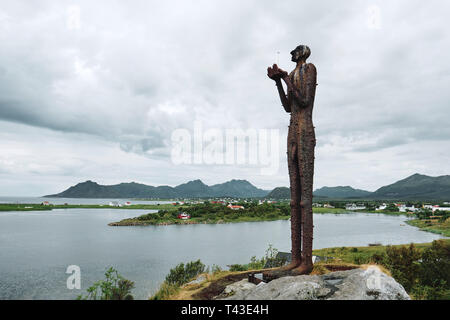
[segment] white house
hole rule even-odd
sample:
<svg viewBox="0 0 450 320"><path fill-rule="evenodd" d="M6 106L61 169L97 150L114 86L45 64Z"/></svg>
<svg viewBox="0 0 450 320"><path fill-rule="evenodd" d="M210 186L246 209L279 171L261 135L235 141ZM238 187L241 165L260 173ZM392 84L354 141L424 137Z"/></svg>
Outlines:
<svg viewBox="0 0 450 320"><path fill-rule="evenodd" d="M432 211L433 212L438 211L436 210L443 211L450 211L450 207L441 207L437 205L435 206L433 206Z"/></svg>
<svg viewBox="0 0 450 320"><path fill-rule="evenodd" d="M346 204L346 210L361 210L366 209L366 206L365 206L361 204L358 204L352 203L350 204Z"/></svg>
<svg viewBox="0 0 450 320"><path fill-rule="evenodd" d="M111 201L109 204L109 206L114 207L122 207L122 204L121 204L116 201Z"/></svg>

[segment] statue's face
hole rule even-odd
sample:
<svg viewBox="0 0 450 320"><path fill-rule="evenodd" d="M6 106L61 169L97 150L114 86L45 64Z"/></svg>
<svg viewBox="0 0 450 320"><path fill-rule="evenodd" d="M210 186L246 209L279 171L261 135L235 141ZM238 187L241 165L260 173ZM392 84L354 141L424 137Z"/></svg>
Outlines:
<svg viewBox="0 0 450 320"><path fill-rule="evenodd" d="M301 57L301 52L297 49L293 49L295 50L291 51L291 55L292 55L291 59L294 63L295 62L299 61Z"/></svg>
<svg viewBox="0 0 450 320"><path fill-rule="evenodd" d="M310 48L304 45L299 45L301 46L297 46L293 51L291 51L292 58L290 59L294 62L297 62L301 60L306 61L310 54Z"/></svg>

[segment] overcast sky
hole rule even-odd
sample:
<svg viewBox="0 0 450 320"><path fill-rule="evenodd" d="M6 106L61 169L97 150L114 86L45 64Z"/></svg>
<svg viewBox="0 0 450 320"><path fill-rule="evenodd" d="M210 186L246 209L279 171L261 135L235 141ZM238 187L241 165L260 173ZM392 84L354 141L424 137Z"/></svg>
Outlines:
<svg viewBox="0 0 450 320"><path fill-rule="evenodd" d="M133 181L153 185L176 185L197 178L210 185L233 179L245 179L263 189L288 185L285 137L290 116L283 111L273 82L266 75L266 68L275 62L288 71L294 68L289 52L299 44L307 44L313 51L308 61L317 65L318 83L313 117L317 139L314 187L346 185L371 191L417 172L434 176L450 174L450 124L448 106L450 99L450 4L443 1L345 1L336 6L336 1L88 1L0 1L0 196L36 196L59 192L74 184L89 179L105 185ZM280 131L279 168L275 174L261 174L261 164L225 165L192 164L175 165L171 159L172 133L181 127L193 132L196 121L206 129L276 129Z"/></svg>

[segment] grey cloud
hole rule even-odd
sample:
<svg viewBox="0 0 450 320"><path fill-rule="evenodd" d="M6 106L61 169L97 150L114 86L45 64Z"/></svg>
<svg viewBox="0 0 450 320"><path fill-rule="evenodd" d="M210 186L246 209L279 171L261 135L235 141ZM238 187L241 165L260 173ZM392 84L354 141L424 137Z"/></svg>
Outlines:
<svg viewBox="0 0 450 320"><path fill-rule="evenodd" d="M173 130L180 128L191 129L194 121L200 120L206 128L279 128L282 132L286 131L289 115L283 112L273 83L266 75L266 68L278 58L280 66L289 71L294 68L288 53L299 44L308 44L312 50L311 60L318 68L318 83L314 116L319 147L347 141L348 152L367 153L428 141L447 142L450 138L450 127L445 123L450 95L450 68L447 55L450 44L450 33L447 27L450 6L441 2L402 1L394 3L375 3L380 7L381 19L379 30L368 28L367 2L351 1L337 5L332 1L313 2L292 0L279 3L268 1L184 2L132 1L126 4L120 1L78 1L72 3L45 1L30 6L27 0L5 3L0 10L0 120L23 124L68 133L80 133L98 137L124 151L151 159L167 159L170 153L170 137ZM80 29L67 29L68 5L80 6Z"/></svg>

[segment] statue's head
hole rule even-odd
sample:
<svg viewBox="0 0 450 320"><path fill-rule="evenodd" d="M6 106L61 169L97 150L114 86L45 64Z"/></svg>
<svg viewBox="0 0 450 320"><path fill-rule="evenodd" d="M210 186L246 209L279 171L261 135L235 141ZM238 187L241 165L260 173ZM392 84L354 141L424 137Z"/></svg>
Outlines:
<svg viewBox="0 0 450 320"><path fill-rule="evenodd" d="M295 49L291 51L292 58L291 59L293 62L304 61L310 56L311 52L308 46L304 45L300 45L295 48Z"/></svg>

